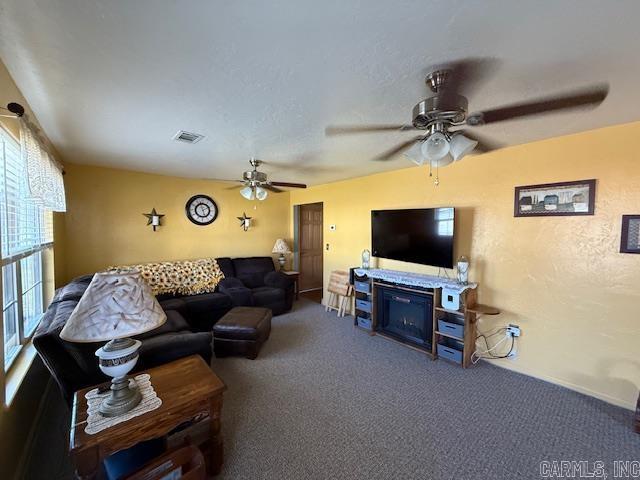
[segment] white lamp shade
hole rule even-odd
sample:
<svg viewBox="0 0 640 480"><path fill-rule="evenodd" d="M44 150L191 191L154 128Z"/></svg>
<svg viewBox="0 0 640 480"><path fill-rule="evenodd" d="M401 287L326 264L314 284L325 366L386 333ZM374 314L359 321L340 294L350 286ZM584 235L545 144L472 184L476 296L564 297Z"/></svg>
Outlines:
<svg viewBox="0 0 640 480"><path fill-rule="evenodd" d="M436 160L432 160L431 163L432 167L444 167L454 162L454 161L453 157L449 154L448 154L443 157Z"/></svg>
<svg viewBox="0 0 640 480"><path fill-rule="evenodd" d="M253 188L249 186L246 186L240 190L240 194L246 199L249 200L253 200L257 197L255 197L255 193Z"/></svg>
<svg viewBox="0 0 640 480"><path fill-rule="evenodd" d="M255 196L258 200L262 201L266 199L268 195L268 193L264 188L260 187L256 187Z"/></svg>
<svg viewBox="0 0 640 480"><path fill-rule="evenodd" d="M403 153L403 155L419 166L423 165L425 158L422 153L422 142L416 142L408 149Z"/></svg>
<svg viewBox="0 0 640 480"><path fill-rule="evenodd" d="M449 142L444 134L440 132L435 132L425 141L421 144L421 152L427 160L434 161L438 160L444 157L449 153L450 147Z"/></svg>
<svg viewBox="0 0 640 480"><path fill-rule="evenodd" d="M470 153L474 150L478 143L479 142L468 138L461 134L457 134L452 137L450 144L450 152L452 156L454 161L458 161L466 155Z"/></svg>
<svg viewBox="0 0 640 480"><path fill-rule="evenodd" d="M87 289L71 314L60 334L61 339L73 342L99 342L128 337L150 331L164 324L167 318L148 284L137 270L96 273Z"/></svg>
<svg viewBox="0 0 640 480"><path fill-rule="evenodd" d="M285 240L283 239L277 239L275 243L273 248L272 253L277 253L282 254L289 253L291 252Z"/></svg>

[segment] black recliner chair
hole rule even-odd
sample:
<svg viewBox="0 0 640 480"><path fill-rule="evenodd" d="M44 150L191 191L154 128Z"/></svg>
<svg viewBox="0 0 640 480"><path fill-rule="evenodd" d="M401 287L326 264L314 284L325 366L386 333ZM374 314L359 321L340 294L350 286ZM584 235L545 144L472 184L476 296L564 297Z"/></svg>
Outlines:
<svg viewBox="0 0 640 480"><path fill-rule="evenodd" d="M273 315L278 315L289 311L292 307L294 296L294 281L286 275L275 270L273 259L269 257L260 257L232 258L225 257L216 259L225 276L219 285L219 291L231 297L234 306L256 306L268 308L272 310Z"/></svg>

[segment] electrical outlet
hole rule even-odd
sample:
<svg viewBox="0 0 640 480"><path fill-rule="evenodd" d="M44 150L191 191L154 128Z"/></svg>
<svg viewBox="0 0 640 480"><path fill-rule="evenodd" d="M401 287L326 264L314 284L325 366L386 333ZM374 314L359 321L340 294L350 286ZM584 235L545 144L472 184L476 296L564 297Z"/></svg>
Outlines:
<svg viewBox="0 0 640 480"><path fill-rule="evenodd" d="M518 337L521 335L521 331L519 325L510 324L507 328L507 334L514 337Z"/></svg>

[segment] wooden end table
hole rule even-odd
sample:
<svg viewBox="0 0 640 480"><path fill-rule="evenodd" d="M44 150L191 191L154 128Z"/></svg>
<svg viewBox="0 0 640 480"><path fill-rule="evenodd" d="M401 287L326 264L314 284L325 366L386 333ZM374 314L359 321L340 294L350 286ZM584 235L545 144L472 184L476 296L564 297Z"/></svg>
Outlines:
<svg viewBox="0 0 640 480"><path fill-rule="evenodd" d="M209 451L207 460L208 474L214 475L220 472L223 461L223 441L221 433L221 419L222 395L226 387L199 355L195 355L135 374L147 373L151 376L150 381L162 403L159 408L91 435L84 432L87 419L87 405L85 394L96 386L75 392L72 413L70 435L70 453L75 464L77 477L81 479L92 479L98 477L101 461L108 456L118 451L131 447L140 442L163 436L184 422L192 420L204 414L210 417L210 437L207 447Z"/></svg>
<svg viewBox="0 0 640 480"><path fill-rule="evenodd" d="M300 272L296 271L289 271L281 270L281 272L293 279L294 283L295 299L298 300L299 298L299 278Z"/></svg>

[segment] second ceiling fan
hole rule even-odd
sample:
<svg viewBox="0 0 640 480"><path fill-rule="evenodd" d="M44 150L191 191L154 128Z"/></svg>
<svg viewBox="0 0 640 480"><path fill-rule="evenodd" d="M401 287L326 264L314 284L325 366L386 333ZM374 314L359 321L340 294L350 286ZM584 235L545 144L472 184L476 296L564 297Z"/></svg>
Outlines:
<svg viewBox="0 0 640 480"><path fill-rule="evenodd" d="M253 169L243 172L243 180L236 180L242 184L232 188L241 188L240 193L246 200L258 200L262 201L266 199L269 191L276 193L284 192L278 187L299 188L308 188L305 184L287 182L269 181L265 172L258 171L258 167L265 162L255 158L251 158L249 162Z"/></svg>
<svg viewBox="0 0 640 480"><path fill-rule="evenodd" d="M421 133L399 144L377 156L372 160L385 161L402 152L417 164L428 163L431 168L443 167L474 152L482 153L501 148L498 144L462 127L475 127L545 113L589 106L598 106L608 95L608 85L601 84L567 94L547 97L468 114L468 99L463 94L490 64L490 60L464 59L441 67L426 76L425 82L434 94L413 106L412 125L384 125L330 126L325 129L326 136L336 135L398 131L421 131ZM436 174L436 186L439 181Z"/></svg>

